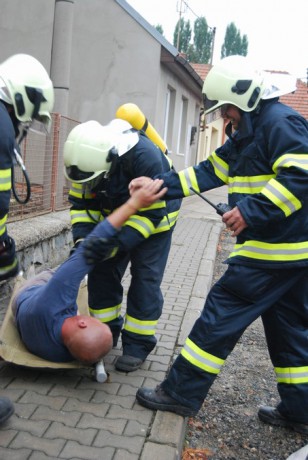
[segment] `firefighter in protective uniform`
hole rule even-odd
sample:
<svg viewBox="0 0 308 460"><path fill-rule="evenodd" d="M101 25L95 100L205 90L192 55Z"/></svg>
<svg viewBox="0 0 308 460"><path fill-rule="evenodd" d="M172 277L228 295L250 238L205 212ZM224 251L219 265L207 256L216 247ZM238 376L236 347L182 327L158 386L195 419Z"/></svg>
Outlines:
<svg viewBox="0 0 308 460"><path fill-rule="evenodd" d="M203 87L205 114L218 109L231 124L227 127L229 137L225 144L219 148L205 161L177 173L171 172L159 176L168 188L166 200L192 195L191 186L200 192L224 185L228 186L229 205L233 208L222 216L223 221L237 239L234 248L227 261L228 267L225 273L209 292L202 313L194 325L167 377L156 389L139 388L136 399L147 408L172 411L185 416L196 414L226 359L247 327L261 315L269 351L274 368L281 400L277 407L261 406L257 415L263 422L287 427L302 433L308 434L308 348L307 344L308 310L308 207L307 193L308 173L308 123L302 116L289 107L279 102L279 96L295 90L295 83L274 82L275 76L255 70L244 57L232 56L222 60L209 71ZM138 179L131 184L132 188L138 186Z"/></svg>
<svg viewBox="0 0 308 460"><path fill-rule="evenodd" d="M54 98L53 85L45 69L34 57L24 54L16 54L3 61L0 65L0 281L8 279L17 275L19 270L18 260L16 255L14 239L8 235L6 223L8 216L11 194L11 184L12 170L15 159L14 149L18 149L18 145L26 135L34 119L47 125L51 119L50 112L53 108ZM0 397L0 424L8 419L14 412L14 406L8 398Z"/></svg>
<svg viewBox="0 0 308 460"><path fill-rule="evenodd" d="M6 224L8 216L11 193L11 182L12 170L15 159L15 152L34 120L41 122L48 127L51 119L50 113L53 107L54 99L53 85L44 67L34 57L24 54L17 54L10 57L0 64L0 281L16 276L19 270L15 249L14 239L8 235Z"/></svg>
<svg viewBox="0 0 308 460"><path fill-rule="evenodd" d="M112 330L115 347L121 332L122 337L123 355L118 357L115 366L118 370L129 372L138 369L156 345L155 329L162 311L163 299L160 287L170 248L172 234L180 207L180 199L175 199L167 202L160 200L148 207L140 210L129 219L111 243L100 240L92 240L86 244L97 263L95 269L88 276L88 295L90 314L108 325ZM114 119L105 127L94 121L89 121L74 128L68 137L64 149L65 175L72 183L69 194L71 205L71 218L74 244L78 245L93 228L98 223L126 201L129 197L128 185L133 178L146 175L151 177L170 170L171 166L168 157L141 131L134 130L126 120ZM123 294L122 278L130 261L131 282L128 290L125 322L121 314ZM105 253L105 244L110 245L110 257L100 261L101 250ZM91 148L79 141L83 137L91 140Z"/></svg>

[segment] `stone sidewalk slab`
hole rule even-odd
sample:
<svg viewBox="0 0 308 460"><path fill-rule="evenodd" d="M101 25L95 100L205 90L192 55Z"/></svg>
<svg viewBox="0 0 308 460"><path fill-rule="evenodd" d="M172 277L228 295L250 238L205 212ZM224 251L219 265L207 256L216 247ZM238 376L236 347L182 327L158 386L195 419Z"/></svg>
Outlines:
<svg viewBox="0 0 308 460"><path fill-rule="evenodd" d="M115 370L114 363L121 351L120 344L106 357L105 366L110 375L107 383L97 383L93 371L79 369L67 370L33 369L0 362L0 395L9 397L15 404L15 413L0 429L0 459L35 460L68 459L77 460L180 460L187 420L172 413L146 410L135 401L135 393L140 386L155 386L163 380L169 367L185 340L194 322L203 307L204 299L211 285L218 241L223 226L219 216L196 197L184 199L179 220L174 232L172 245L162 286L165 303L157 330L158 345L140 369L133 373L121 373ZM224 201L225 191L214 196L215 202ZM127 274L123 283L126 294L129 278ZM5 310L8 300L1 305L1 310Z"/></svg>

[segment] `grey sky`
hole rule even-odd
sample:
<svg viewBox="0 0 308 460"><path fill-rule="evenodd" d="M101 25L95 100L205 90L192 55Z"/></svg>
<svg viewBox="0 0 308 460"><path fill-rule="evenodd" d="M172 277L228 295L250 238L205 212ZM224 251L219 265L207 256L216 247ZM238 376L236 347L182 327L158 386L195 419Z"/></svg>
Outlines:
<svg viewBox="0 0 308 460"><path fill-rule="evenodd" d="M210 27L216 27L216 34L213 63L220 59L221 48L224 38L227 25L233 21L242 34L247 34L249 43L248 56L261 68L267 70L287 71L299 78L306 79L306 70L308 66L308 0L224 0L126 0L136 10L152 25L162 24L165 36L172 44L174 28L179 18L179 9L182 4L182 17L186 20L190 20L192 29L195 18L204 15Z"/></svg>

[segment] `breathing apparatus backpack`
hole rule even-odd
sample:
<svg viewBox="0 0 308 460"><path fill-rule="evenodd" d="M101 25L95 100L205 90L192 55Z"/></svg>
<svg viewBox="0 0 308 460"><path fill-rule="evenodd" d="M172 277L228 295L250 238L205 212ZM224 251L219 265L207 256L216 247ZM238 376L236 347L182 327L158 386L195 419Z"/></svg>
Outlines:
<svg viewBox="0 0 308 460"><path fill-rule="evenodd" d="M167 146L155 129L151 124L137 105L132 103L126 103L118 108L116 113L116 117L126 121L130 123L132 127L139 131L143 131L150 140L161 149L162 152L167 155L168 151Z"/></svg>

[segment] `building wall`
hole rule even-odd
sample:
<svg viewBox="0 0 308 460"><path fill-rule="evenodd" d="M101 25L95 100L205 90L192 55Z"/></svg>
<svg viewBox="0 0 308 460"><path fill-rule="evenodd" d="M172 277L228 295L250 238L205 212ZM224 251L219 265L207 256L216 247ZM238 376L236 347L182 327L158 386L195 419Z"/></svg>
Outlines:
<svg viewBox="0 0 308 460"><path fill-rule="evenodd" d="M13 54L20 53L25 53L30 54L37 58L44 66L49 73L51 66L51 54L53 35L55 0L1 0L0 5L0 38L1 42L0 53L0 62Z"/></svg>
<svg viewBox="0 0 308 460"><path fill-rule="evenodd" d="M175 165L178 169L196 161L196 142L190 146L190 131L193 126L198 126L198 116L201 94L200 88L200 99L188 89L187 85L160 62L162 44L146 30L124 9L114 0L19 0L1 0L0 29L0 37L2 45L0 51L0 61L15 53L28 53L40 60L50 74L54 84L56 97L54 111L81 122L94 119L104 124L114 117L118 107L127 102L132 102L138 105L158 132L163 138L165 126L165 111L168 86L174 88L176 94L172 124L172 134L169 149ZM181 121L181 106L183 98L187 101L185 127Z"/></svg>
<svg viewBox="0 0 308 460"><path fill-rule="evenodd" d="M71 81L69 111L72 116L77 116L79 120L84 121L94 118L105 124L114 116L118 107L124 103L133 102L141 107L152 121L155 116L155 101L158 91L160 65L160 44L131 18L114 0L94 0L90 2L82 0L75 0L72 59L71 68ZM85 21L85 17L89 17L92 21Z"/></svg>

